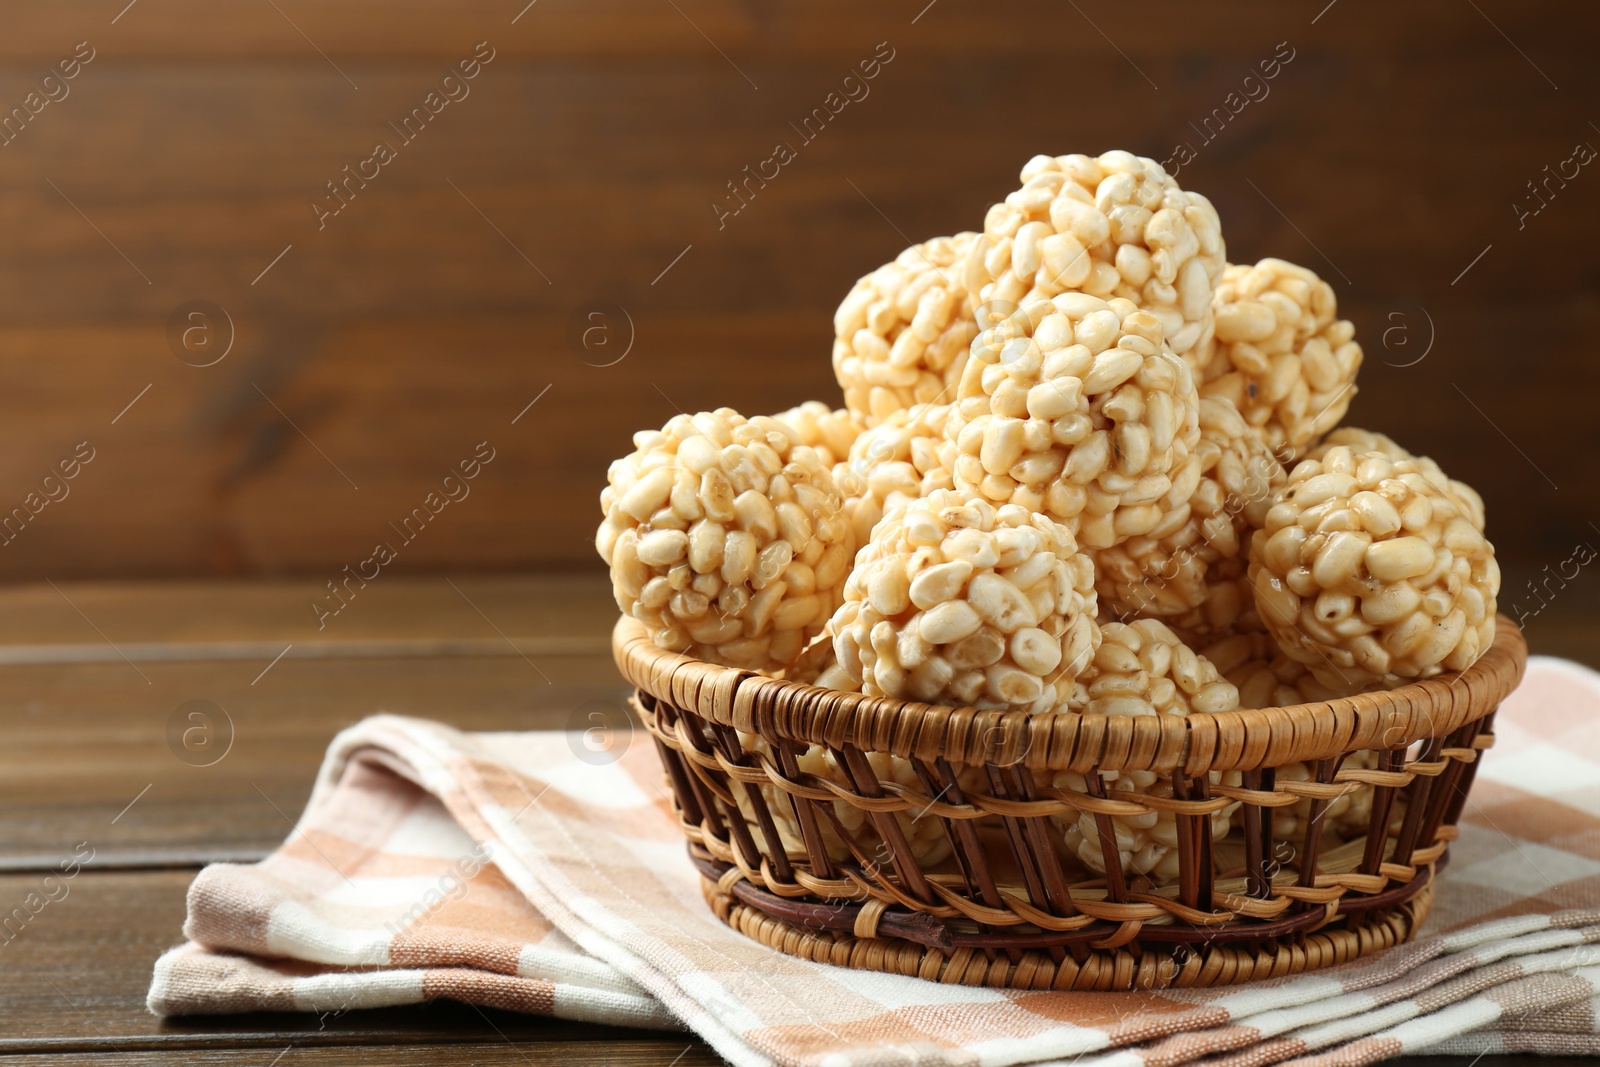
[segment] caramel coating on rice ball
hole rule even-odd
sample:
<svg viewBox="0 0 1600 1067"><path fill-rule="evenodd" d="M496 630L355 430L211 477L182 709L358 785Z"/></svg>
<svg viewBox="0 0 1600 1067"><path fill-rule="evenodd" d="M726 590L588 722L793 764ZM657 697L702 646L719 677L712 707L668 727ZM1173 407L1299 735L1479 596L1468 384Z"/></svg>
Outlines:
<svg viewBox="0 0 1600 1067"><path fill-rule="evenodd" d="M1086 715L1187 715L1195 711L1211 713L1233 710L1239 703L1239 693L1206 658L1184 644L1172 630L1159 620L1147 619L1128 624L1110 623L1100 627L1102 640L1088 668L1077 678L1069 707ZM1177 824L1172 813L1151 811L1143 815L1111 817L1123 870L1166 879L1177 876ZM1105 872L1105 863L1095 816L1077 811L1050 816L1071 852L1094 871ZM1159 797L1174 796L1171 774L1153 771L1101 772L1108 788ZM1235 805L1229 805L1210 816L1213 841L1226 837ZM1084 775L1065 770L1052 777L1054 787L1087 792ZM1238 785L1240 778L1237 772L1209 772L1211 784Z"/></svg>
<svg viewBox="0 0 1600 1067"><path fill-rule="evenodd" d="M985 220L983 270L967 281L986 306L1012 307L1070 292L1129 299L1160 319L1169 346L1199 373L1211 359L1213 323L1212 296L1225 264L1225 248L1217 213L1206 197L1183 191L1155 160L1114 150L1100 155L1035 156L1021 170L1022 187L991 208Z"/></svg>
<svg viewBox="0 0 1600 1067"><path fill-rule="evenodd" d="M858 545L867 543L873 526L889 511L941 489L953 488L951 469L955 458L955 444L944 434L951 406L921 404L893 413L879 425L863 432L853 443L846 462L833 468L836 481L846 493L846 507L855 529Z"/></svg>
<svg viewBox="0 0 1600 1067"><path fill-rule="evenodd" d="M812 400L772 416L795 431L802 443L814 449L823 465L831 470L848 456L852 446L865 427L864 421L858 414L845 409L831 409L824 402Z"/></svg>
<svg viewBox="0 0 1600 1067"><path fill-rule="evenodd" d="M1197 651L1239 690L1238 706L1242 709L1279 707L1346 696L1359 690L1347 687L1338 690L1324 686L1311 675L1305 665L1282 652L1264 630L1231 634L1200 647Z"/></svg>
<svg viewBox="0 0 1600 1067"><path fill-rule="evenodd" d="M1215 294L1216 353L1200 387L1202 395L1228 397L1280 458L1298 459L1312 441L1338 424L1356 393L1355 380L1364 354L1354 338L1354 325L1337 317L1337 304L1332 288L1312 271L1280 259L1267 258L1254 265L1228 265Z"/></svg>
<svg viewBox="0 0 1600 1067"><path fill-rule="evenodd" d="M1189 367L1164 346L1160 320L1121 297L1106 301L1079 293L1066 293L1022 307L975 338L947 430L957 443L954 483L997 503L1013 503L1066 524L1085 548L1105 548L1161 527L1173 510L1163 506L1199 439L1198 398Z"/></svg>
<svg viewBox="0 0 1600 1067"><path fill-rule="evenodd" d="M1187 715L1193 712L1215 713L1238 708L1239 692L1208 659L1188 646L1168 625L1158 619L1142 619L1129 623L1112 622L1100 625L1100 643L1093 657L1077 677L1066 708L1087 715Z"/></svg>
<svg viewBox="0 0 1600 1067"><path fill-rule="evenodd" d="M1091 564L1060 525L1015 505L998 507L960 491L942 490L888 514L874 530L872 540L861 551L845 587L844 600L830 623L839 664L865 693L956 706L1047 711L1064 701L1074 678L1092 656L1097 634Z"/></svg>
<svg viewBox="0 0 1600 1067"><path fill-rule="evenodd" d="M979 329L973 314L974 300L963 282L967 274L966 260L982 250L977 234L966 232L950 237L939 237L904 250L894 261L859 279L834 315L833 367L848 409L863 416L868 426L877 425L895 412L919 404L950 402L972 339Z"/></svg>
<svg viewBox="0 0 1600 1067"><path fill-rule="evenodd" d="M1227 399L1208 396L1199 403L1200 441L1162 505L1168 517L1159 527L1108 549L1090 549L1096 568L1096 586L1102 612L1117 617L1179 616L1205 603L1218 577L1214 564L1243 556L1252 531L1260 527L1287 473Z"/></svg>
<svg viewBox="0 0 1600 1067"><path fill-rule="evenodd" d="M1249 572L1259 616L1285 653L1302 662L1325 686L1347 688L1375 683L1390 686L1470 666L1492 641L1500 576L1493 549L1458 498L1425 475L1416 462L1334 445L1319 459L1297 463L1249 551Z"/></svg>
<svg viewBox="0 0 1600 1067"><path fill-rule="evenodd" d="M1257 613L1247 571L1249 537L1245 540L1246 552L1237 557L1219 559L1209 567L1205 579L1204 598L1200 604L1186 612L1164 619L1185 642L1199 649L1225 637L1241 633L1264 633Z"/></svg>
<svg viewBox="0 0 1600 1067"><path fill-rule="evenodd" d="M748 669L779 669L795 661L810 640L820 633L838 603L855 548L854 534L843 508L844 499L818 455L783 423L766 416L748 420L727 409L673 417L662 430L635 434L635 452L612 463L600 502L607 516L596 534L596 548L610 566L616 600L621 611L644 623L657 645L709 661Z"/></svg>
<svg viewBox="0 0 1600 1067"><path fill-rule="evenodd" d="M1307 452L1307 458L1320 459L1331 448L1341 445L1348 446L1354 451L1378 451L1392 459L1412 460L1429 480L1455 494L1467 511L1472 522L1481 531L1486 529L1485 507L1481 496L1467 483L1450 478L1434 460L1426 456L1414 455L1384 434L1353 427L1341 427L1334 430L1319 444Z"/></svg>

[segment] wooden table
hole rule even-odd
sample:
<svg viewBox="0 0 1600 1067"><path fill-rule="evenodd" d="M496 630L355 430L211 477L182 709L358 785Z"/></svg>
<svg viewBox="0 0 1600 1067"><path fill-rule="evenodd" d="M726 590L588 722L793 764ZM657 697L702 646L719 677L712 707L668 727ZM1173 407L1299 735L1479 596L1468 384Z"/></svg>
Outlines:
<svg viewBox="0 0 1600 1067"><path fill-rule="evenodd" d="M36 586L0 593L0 913L9 912L78 842L90 842L95 857L60 899L35 915L0 951L0 1067L71 1062L133 1064L165 1062L180 1048L185 1062L213 1064L396 1063L699 1065L722 1062L698 1040L508 1014L452 1004L325 1015L268 1014L161 1021L143 1008L151 963L180 937L186 887L204 862L257 859L281 842L304 803L321 754L335 731L377 710L431 717L468 729L565 729L570 711L587 700L623 696L607 644L614 608L599 575L530 578L390 579L373 583L320 631L307 604L319 590L313 583ZM209 767L192 767L168 748L168 723L176 708L191 700L210 701L227 714L216 740L227 754Z"/></svg>

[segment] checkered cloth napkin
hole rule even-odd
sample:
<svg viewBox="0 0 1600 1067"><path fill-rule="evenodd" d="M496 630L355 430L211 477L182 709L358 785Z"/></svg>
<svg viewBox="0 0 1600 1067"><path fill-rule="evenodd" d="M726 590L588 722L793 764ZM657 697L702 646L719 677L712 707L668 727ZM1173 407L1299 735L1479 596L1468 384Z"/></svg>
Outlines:
<svg viewBox="0 0 1600 1067"><path fill-rule="evenodd" d="M434 723L389 716L370 718L336 737L301 822L280 850L255 866L217 864L202 871L189 892L185 943L157 961L148 1006L163 1015L271 1010L332 1012L445 998L516 1011L632 1026L691 1029L737 1065L1004 1065L1072 1060L1080 1067L1171 1067L1203 1058L1217 1065L1364 1064L1402 1053L1600 1053L1600 674L1558 660L1536 659L1497 720L1499 742L1480 771L1424 937L1375 957L1304 976L1223 989L1101 994L972 988L831 967L782 955L729 930L709 912L662 786L656 755L641 733L615 763L596 767L577 758L572 734L464 734Z"/></svg>

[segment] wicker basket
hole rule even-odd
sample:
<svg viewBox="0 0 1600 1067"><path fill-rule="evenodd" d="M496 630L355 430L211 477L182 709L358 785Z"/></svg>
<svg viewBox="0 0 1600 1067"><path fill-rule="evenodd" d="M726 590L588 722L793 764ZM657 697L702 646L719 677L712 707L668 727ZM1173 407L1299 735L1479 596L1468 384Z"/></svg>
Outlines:
<svg viewBox="0 0 1600 1067"><path fill-rule="evenodd" d="M613 632L615 660L637 692L634 706L656 743L709 904L731 926L785 952L835 964L973 985L1102 990L1227 984L1337 964L1408 939L1424 918L1482 750L1492 745L1493 712L1522 676L1527 648L1516 626L1502 615L1492 647L1466 672L1326 703L1191 716L1103 717L958 709L839 693L688 659L655 647L640 624L624 617ZM1173 814L1177 829L1178 877L1166 883L1121 870L1111 816ZM1065 851L1048 818L1075 810L1094 815L1105 873L1091 872ZM1320 828L1322 811L1343 793L1371 789L1366 835L1330 846ZM917 862L894 813L938 820L951 848L951 859L930 870ZM1172 798L1121 791L1099 772L1146 769L1172 774ZM1311 800L1305 833L1287 847L1272 832L1274 809ZM796 756L821 745L849 775L849 785L801 772ZM874 752L908 759L919 787L878 779L865 757ZM1226 849L1213 845L1209 816L1238 803ZM1062 769L1084 774L1087 793L1041 786ZM767 797L802 841L785 850ZM1276 770L1299 762L1314 770L1308 781L1280 778ZM836 804L864 812L855 835L844 828ZM1240 771L1238 786L1212 783L1212 771ZM979 768L987 790L963 790ZM767 741L752 754L740 733ZM1218 855L1243 859L1224 870Z"/></svg>

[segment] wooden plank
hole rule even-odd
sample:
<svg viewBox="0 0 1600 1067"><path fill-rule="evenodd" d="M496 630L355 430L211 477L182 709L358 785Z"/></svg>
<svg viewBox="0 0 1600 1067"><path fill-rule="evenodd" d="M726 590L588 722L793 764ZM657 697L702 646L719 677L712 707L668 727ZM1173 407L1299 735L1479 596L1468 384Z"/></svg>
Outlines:
<svg viewBox="0 0 1600 1067"><path fill-rule="evenodd" d="M257 660L262 669L288 647L284 660L291 663L304 658L452 655L494 656L607 655L617 611L603 574L560 574L413 578L383 575L371 582L351 581L340 571L337 593L312 580L267 582L124 582L21 585L0 590L0 664L209 659Z"/></svg>
<svg viewBox="0 0 1600 1067"><path fill-rule="evenodd" d="M144 1008L151 967L159 953L181 941L185 891L193 875L191 871L82 872L66 883L66 895L50 903L0 947L6 965L0 969L0 1053L47 1051L61 1056L91 1051L126 1053L149 1050L246 1048L263 1064L282 1048L335 1045L470 1044L472 1057L512 1041L535 1062L559 1062L565 1048L580 1062L603 1062L611 1047L641 1063L664 1051L663 1063L697 1042L676 1034L652 1034L486 1010L448 1003L384 1010L318 1014L269 1013L160 1020ZM38 886L38 875L0 875L0 900L8 908Z"/></svg>
<svg viewBox="0 0 1600 1067"><path fill-rule="evenodd" d="M315 1046L316 1063L333 1067L371 1067L377 1063L394 1067L458 1067L465 1062L482 1067L541 1067L561 1065L617 1065L621 1067L719 1067L726 1062L698 1041L682 1049L683 1038L629 1033L628 1037L592 1036L589 1031L610 1035L607 1028L573 1026L574 1036L568 1036L565 1028L555 1028L561 1036L519 1037L515 1043L475 1044L468 1050L458 1044ZM182 1062L199 1067L265 1067L262 1048L185 1048ZM130 1051L126 1053L74 1053L72 1062L93 1066L103 1064L132 1067L172 1063L172 1051ZM8 1057L8 1067L54 1067L66 1061L60 1055L23 1055ZM1420 1059L1412 1061L1412 1067L1468 1067L1468 1059L1431 1057L1425 1066ZM1578 1061L1544 1057L1540 1062L1551 1067L1578 1067ZM286 1066L294 1067L296 1045L287 1045ZM1508 1059L1484 1058L1483 1067L1497 1067Z"/></svg>
<svg viewBox="0 0 1600 1067"><path fill-rule="evenodd" d="M7 743L0 750L0 853L11 866L48 867L84 840L95 849L97 865L166 864L262 854L282 841L302 807L326 746L338 730L378 711L419 716L474 730L583 729L593 709L622 722L627 692L607 653L529 657L284 660L253 684L266 662L90 663L66 669L56 665L0 667L0 692L6 693Z"/></svg>
<svg viewBox="0 0 1600 1067"><path fill-rule="evenodd" d="M92 439L96 458L0 552L0 575L168 575L195 562L226 573L306 573L318 585L343 578L345 566L371 575L374 547L382 541L395 553L384 574L499 569L560 562L599 572L593 539L607 464L629 449L633 430L665 422L679 405L691 410L730 402L754 413L773 411L831 389L824 336L769 343L773 321L667 322L639 319L641 358L601 371L562 351L536 366L514 355L526 333L521 325L448 323L352 332L291 382L274 387L268 368L249 361L210 379L162 354L148 354L157 384L115 428L108 421L148 383L127 375L128 352L150 342L145 336L111 330L40 338L0 359L0 395L25 397L36 418L0 428L0 487L0 499L20 502L79 440ZM734 353L759 348L807 373L777 379L758 361L733 360L718 384L697 373L707 350ZM58 344L70 344L96 367L94 399L64 366L41 376L31 359ZM494 459L472 481L443 482L487 440ZM477 368L451 363L449 353L465 345L486 354ZM420 529L414 516L432 491L438 515ZM74 420L90 405L105 409L90 431ZM253 391L252 382L265 383L281 413ZM513 426L512 419L549 386L551 391Z"/></svg>
<svg viewBox="0 0 1600 1067"><path fill-rule="evenodd" d="M619 723L627 721L626 688L612 662L608 635L616 616L603 578L555 576L533 579L405 580L371 583L323 631L316 630L304 583L21 587L0 594L0 644L9 663L0 667L7 741L0 754L0 868L46 869L81 841L94 848L98 865L172 865L260 855L282 841L305 799L326 746L338 730L378 711L419 716L470 729L584 729L596 708Z"/></svg>
<svg viewBox="0 0 1600 1067"><path fill-rule="evenodd" d="M1355 417L1420 443L1484 489L1507 570L1587 530L1580 495L1550 487L1578 484L1600 454L1580 402L1596 375L1576 342L1600 327L1590 303L1568 298L1600 216L1580 177L1520 231L1511 202L1590 130L1580 104L1600 87L1580 45L1598 13L1533 4L1507 44L1504 11L1427 2L1384 12L1381 33L1340 6L1264 18L1251 3L1218 4L1197 21L1187 8L938 3L870 7L780 5L757 13L725 0L673 8L640 0L595 6L543 0L511 27L518 5L480 1L447 10L415 2L211 6L178 0L96 15L101 55L8 147L0 171L0 513L20 502L79 440L100 450L71 491L0 552L0 577L330 574L358 560L480 440L492 440L501 458L395 562L396 570L596 566L589 543L605 468L636 428L659 425L673 410L727 403L753 414L835 391L827 363L831 311L852 280L915 239L977 223L1034 151L1123 145L1162 157L1287 37L1297 57L1180 175L1218 203L1236 259L1283 254L1333 277L1370 353ZM320 231L308 203L440 78L442 66L482 32L504 50L449 109ZM711 207L746 165L759 163L880 39L898 49L871 87L721 229ZM19 100L57 51L89 32L86 10L29 1L1 5L0 101ZM186 367L168 352L167 316L198 297L218 302L234 319L237 346L217 367ZM611 368L568 344L568 321L598 299L619 303L634 321L637 348ZM1418 349L1383 349L1402 310L1419 345L1423 309L1437 326L1438 351L1415 367L1401 367ZM1071 130L1041 130L1036 103L1065 93L1070 69ZM358 93L309 47L284 14L358 80ZM754 92L693 27L698 26L762 86Z"/></svg>
<svg viewBox="0 0 1600 1067"><path fill-rule="evenodd" d="M8 0L3 9L16 30L6 36L0 58L54 59L62 43L97 33L129 58L210 60L266 57L321 63L305 37L327 54L339 57L453 58L448 38L471 30L494 37L499 46L520 57L616 56L694 58L717 63L717 55L695 27L733 56L837 52L842 29L876 38L898 35L915 38L923 47L956 54L975 49L1004 54L1048 52L1070 58L1107 48L1084 18L1068 17L1043 0L1005 0L983 5L941 4L934 15L923 0L903 0L864 8L843 0L769 5L758 12L730 0L701 0L682 6L693 22L646 0L540 0L536 7L508 0L470 0L443 8L419 0L354 0L316 5L300 0L283 4L284 17L249 4L227 5L225 19L205 0L171 0L119 16L127 1L96 4L93 14L80 5L54 5L45 0ZM1264 20L1259 5L1242 0L1208 3L1203 17L1170 0L1131 12L1104 3L1088 8L1097 24L1142 61L1229 49L1245 34L1300 32L1343 48L1397 46L1410 50L1458 47L1492 31L1481 21L1461 18L1459 8L1443 0L1428 0L1382 11L1381 34L1363 20L1329 15L1307 29L1323 5L1309 2ZM1532 51L1559 43L1558 23L1580 30L1586 11L1546 0L1528 5L1516 33ZM1017 26L1032 24L1037 33L1018 33Z"/></svg>
<svg viewBox="0 0 1600 1067"><path fill-rule="evenodd" d="M585 298L614 298L638 314L805 312L826 339L831 311L853 280L915 239L980 225L985 207L1013 189L1018 166L1035 152L1116 145L1166 158L1180 140L1198 151L1179 178L1214 199L1236 252L1305 259L1349 290L1415 297L1419 282L1442 290L1496 236L1505 255L1485 257L1462 296L1503 285L1528 298L1559 292L1597 210L1577 182L1521 231L1510 205L1590 131L1578 103L1593 72L1574 71L1568 96L1519 84L1536 76L1488 25L1472 49L1413 56L1386 77L1371 56L1319 51L1310 46L1277 76L1271 92L1208 142L1195 128L1281 39L1259 27L1232 50L1158 72L1182 98L1169 104L1114 53L1102 50L1079 64L1086 92L1068 144L1054 144L1017 102L1046 93L1049 66L975 52L960 61L904 46L869 89L809 142L794 128L838 86L852 62L792 56L772 68L757 102L732 90L733 71L697 65L493 63L410 144L389 128L439 82L437 63L385 63L358 95L339 79L279 64L86 67L58 112L46 108L5 151L0 215L12 236L0 265L0 304L9 325L144 324L149 349L163 352L165 319L181 301L204 296L226 306L251 343L271 346L286 369L316 354L330 323L547 313L560 325ZM383 139L396 142L397 159L342 192L350 204L321 224L309 205ZM780 138L798 154L774 179L741 191L752 202L720 227L712 203L738 208L726 185L769 156ZM38 74L32 67L0 71L0 101L23 97ZM699 246L659 284L650 283L689 242ZM1438 128L1419 138L1408 115L1435 114ZM288 243L296 248L255 284L258 275ZM855 54L869 57L876 37L862 36ZM154 147L141 130L158 114ZM1428 181L1437 168L1462 180Z"/></svg>

